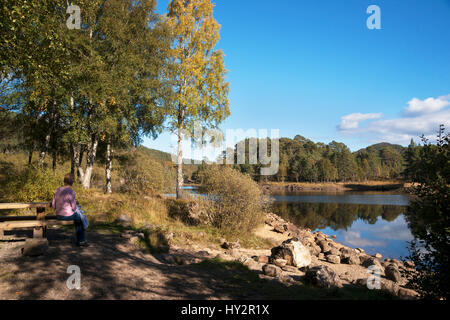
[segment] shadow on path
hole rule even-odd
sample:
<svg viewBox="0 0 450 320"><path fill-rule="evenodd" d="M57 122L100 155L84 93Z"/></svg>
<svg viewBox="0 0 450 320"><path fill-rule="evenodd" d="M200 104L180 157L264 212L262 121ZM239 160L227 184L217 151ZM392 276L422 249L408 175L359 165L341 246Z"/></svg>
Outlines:
<svg viewBox="0 0 450 320"><path fill-rule="evenodd" d="M0 244L0 299L283 299L380 298L379 294L375 296L367 290L350 288L335 290L325 290L299 285L287 286L276 280L270 281L260 279L257 273L249 270L240 263L215 260L207 260L199 264L184 265L166 264L158 255L144 254L126 239L114 234L88 233L88 238L91 246L87 248L79 248L71 244L71 232L60 229L48 230L49 249L45 255L37 257L24 257L20 253L23 242L4 243ZM66 283L68 277L67 268L73 264L81 268L81 290L68 290Z"/></svg>

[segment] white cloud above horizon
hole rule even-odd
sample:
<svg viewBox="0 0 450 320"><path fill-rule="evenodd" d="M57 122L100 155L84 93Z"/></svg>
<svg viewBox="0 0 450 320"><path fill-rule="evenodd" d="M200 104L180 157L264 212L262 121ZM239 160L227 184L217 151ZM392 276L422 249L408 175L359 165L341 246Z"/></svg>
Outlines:
<svg viewBox="0 0 450 320"><path fill-rule="evenodd" d="M359 113L354 113L341 117L341 122L338 126L338 130L344 134L364 137L372 142L379 142L384 141L402 144L407 144L412 139L417 140L422 134L429 138L434 137L441 123L448 128L450 124L450 94L435 98L431 97L423 100L416 98L411 99L408 103L408 107L404 107L402 116L398 118L388 119L384 119L382 113L369 113L365 114ZM364 127L359 126L360 121L372 120Z"/></svg>
<svg viewBox="0 0 450 320"><path fill-rule="evenodd" d="M358 113L354 113L342 117L341 119L341 123L338 127L342 130L357 129L359 125L359 122L372 119L377 119L382 117L384 115L381 113L372 113L366 114Z"/></svg>
<svg viewBox="0 0 450 320"><path fill-rule="evenodd" d="M404 108L404 115L417 115L436 112L450 105L450 93L449 95L443 96L436 98L430 97L424 100L419 100L421 99L415 98L411 99L408 103L408 107Z"/></svg>

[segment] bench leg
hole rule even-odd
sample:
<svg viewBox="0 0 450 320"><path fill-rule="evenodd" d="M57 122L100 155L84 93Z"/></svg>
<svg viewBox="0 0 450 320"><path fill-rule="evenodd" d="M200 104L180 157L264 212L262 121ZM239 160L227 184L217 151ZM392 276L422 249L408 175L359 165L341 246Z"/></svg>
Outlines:
<svg viewBox="0 0 450 320"><path fill-rule="evenodd" d="M44 236L44 232L43 227L37 227L33 229L33 238L43 238Z"/></svg>
<svg viewBox="0 0 450 320"><path fill-rule="evenodd" d="M43 227L38 227L34 229L33 233L33 237L36 238L44 238L45 236L45 226L41 226ZM45 219L45 208L38 208L36 209L37 215L37 220L40 221L44 221Z"/></svg>

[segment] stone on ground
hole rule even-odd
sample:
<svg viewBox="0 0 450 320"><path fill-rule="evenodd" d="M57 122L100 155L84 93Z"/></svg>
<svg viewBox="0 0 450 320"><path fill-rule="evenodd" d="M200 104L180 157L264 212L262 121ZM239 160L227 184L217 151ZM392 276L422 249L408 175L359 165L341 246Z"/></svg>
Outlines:
<svg viewBox="0 0 450 320"><path fill-rule="evenodd" d="M324 253L327 255L334 255L338 256L340 255L340 251L335 248L332 248L328 251Z"/></svg>
<svg viewBox="0 0 450 320"><path fill-rule="evenodd" d="M121 214L115 221L116 223L125 227L126 227L130 226L132 221L130 217L124 214Z"/></svg>
<svg viewBox="0 0 450 320"><path fill-rule="evenodd" d="M262 269L263 273L268 276L273 277L277 277L281 275L282 274L282 270L278 267L274 265L268 264L267 264L262 267Z"/></svg>
<svg viewBox="0 0 450 320"><path fill-rule="evenodd" d="M399 271L397 266L395 264L391 264L385 268L385 274L386 278L392 281L396 282L400 282L401 280L401 275Z"/></svg>
<svg viewBox="0 0 450 320"><path fill-rule="evenodd" d="M272 255L271 253L270 261L274 261L277 259L283 259L287 261L287 265L295 266L295 267L299 268L308 266L311 262L311 255L308 249L296 238L292 238L283 242L281 246L275 247L271 249Z"/></svg>
<svg viewBox="0 0 450 320"><path fill-rule="evenodd" d="M223 242L222 247L222 248L227 249L239 249L240 247L240 241L238 238L236 242L229 242L227 241Z"/></svg>
<svg viewBox="0 0 450 320"><path fill-rule="evenodd" d="M383 269L383 268L380 262L380 260L374 257L366 257L360 256L364 258L363 259L362 265L367 268L373 266L373 265L378 266L382 271Z"/></svg>
<svg viewBox="0 0 450 320"><path fill-rule="evenodd" d="M329 267L325 266L318 266L311 268L306 272L305 279L309 282L320 287L325 288L331 288L336 287L340 288L343 286L340 277L333 271Z"/></svg>
<svg viewBox="0 0 450 320"><path fill-rule="evenodd" d="M274 260L274 265L275 265L281 268L287 265L287 261L283 259L278 259Z"/></svg>
<svg viewBox="0 0 450 320"><path fill-rule="evenodd" d="M344 264L345 263L351 265L359 265L361 262L359 256L355 254L351 254L342 260Z"/></svg>
<svg viewBox="0 0 450 320"><path fill-rule="evenodd" d="M48 240L46 239L38 239L34 238L36 239L26 239L24 247L22 253L25 256L32 256L30 257L39 256L45 254L48 249Z"/></svg>
<svg viewBox="0 0 450 320"><path fill-rule="evenodd" d="M327 261L334 264L340 264L341 261L339 256L337 255L329 254L331 255L327 255L326 258Z"/></svg>

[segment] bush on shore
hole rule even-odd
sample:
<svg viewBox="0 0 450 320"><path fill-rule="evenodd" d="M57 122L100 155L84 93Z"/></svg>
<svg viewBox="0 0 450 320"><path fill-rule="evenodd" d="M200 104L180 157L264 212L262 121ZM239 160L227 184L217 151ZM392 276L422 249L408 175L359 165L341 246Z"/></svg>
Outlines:
<svg viewBox="0 0 450 320"><path fill-rule="evenodd" d="M213 165L206 168L201 173L204 188L210 199L214 200L212 206L214 211L212 215L213 225L228 234L233 235L245 234L251 232L259 225L263 223L265 207L268 202L258 184L252 180L250 176L242 174L238 171L227 166L217 166Z"/></svg>
<svg viewBox="0 0 450 320"><path fill-rule="evenodd" d="M25 167L19 171L11 170L9 172L5 172L2 198L7 201L14 202L43 202L52 200L55 190L63 184L64 173L59 171L54 172L50 169L32 166L30 167Z"/></svg>
<svg viewBox="0 0 450 320"><path fill-rule="evenodd" d="M150 158L138 154L134 154L123 159L120 168L120 172L119 174L121 181L120 191L124 193L133 193L142 195L163 193L163 192L169 190L171 178L166 175L169 170L165 170L162 164Z"/></svg>

